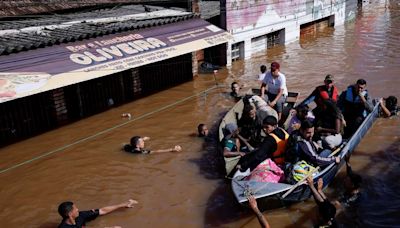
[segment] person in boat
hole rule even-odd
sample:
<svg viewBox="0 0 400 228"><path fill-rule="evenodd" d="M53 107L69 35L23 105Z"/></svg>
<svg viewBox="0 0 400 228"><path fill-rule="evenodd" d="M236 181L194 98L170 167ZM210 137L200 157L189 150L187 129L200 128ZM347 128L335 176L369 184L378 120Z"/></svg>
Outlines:
<svg viewBox="0 0 400 228"><path fill-rule="evenodd" d="M265 99L269 104L272 107L277 111L278 115L278 121L280 121L282 114L284 104L288 95L288 91L286 85L286 79L285 75L280 72L280 64L276 62L271 62L271 71L266 74L262 82L261 89L261 97Z"/></svg>
<svg viewBox="0 0 400 228"><path fill-rule="evenodd" d="M313 141L313 138L315 130L314 125L311 121L306 120L301 123L300 130L293 133L291 136L297 140L297 145L299 160L303 160L310 164L311 164L315 167L316 166L324 167L334 162L339 163L341 158L335 156L329 157L331 150L321 148L317 143ZM293 141L291 138L289 141Z"/></svg>
<svg viewBox="0 0 400 228"><path fill-rule="evenodd" d="M290 134L294 131L300 129L301 123L303 121L307 119L308 120L312 122L314 121L315 117L314 117L312 112L310 111L309 110L308 106L304 105L297 105L295 109L295 113L289 121L287 128L287 132Z"/></svg>
<svg viewBox="0 0 400 228"><path fill-rule="evenodd" d="M329 149L333 150L342 143L342 136L344 127L343 124L343 116L340 111L337 107L333 100L324 100L320 111L320 115L316 118L315 122L317 127L316 128L316 134L322 139L322 143L323 147Z"/></svg>
<svg viewBox="0 0 400 228"><path fill-rule="evenodd" d="M382 98L379 100L381 108L382 108L381 116L385 117L386 118L392 116L394 116L398 114L400 108L397 105L397 98L394 96L390 96L386 98Z"/></svg>
<svg viewBox="0 0 400 228"><path fill-rule="evenodd" d="M358 128L362 124L363 120L367 117L368 113L373 110L373 106L370 97L366 88L367 83L364 79L360 79L353 85L348 86L346 90L340 95L338 105L342 111L345 120L347 124L345 131L345 138L349 138Z"/></svg>
<svg viewBox="0 0 400 228"><path fill-rule="evenodd" d="M261 227L264 228L270 228L270 226L267 220L263 214L261 212L258 207L257 202L254 196L252 195L250 195L246 198L248 199L250 208L251 208L256 215Z"/></svg>
<svg viewBox="0 0 400 228"><path fill-rule="evenodd" d="M62 220L58 227L59 228L78 228L85 227L87 222L95 219L99 216L105 215L112 212L122 208L132 208L134 204L138 203L137 201L130 199L128 201L120 204L109 206L103 207L98 209L94 209L86 211L79 211L76 205L72 202L68 201L61 203L58 207L58 212L62 218Z"/></svg>
<svg viewBox="0 0 400 228"><path fill-rule="evenodd" d="M319 221L317 225L314 227L337 227L337 223L335 218L336 216L336 209L335 204L334 204L330 201L329 200L323 192L322 190L323 186L323 182L322 178L319 178L317 183L318 189L316 189L314 185L312 176L307 177L307 182L313 194L315 200L318 207L319 217Z"/></svg>
<svg viewBox="0 0 400 228"><path fill-rule="evenodd" d="M261 65L260 68L260 72L261 72L258 77L258 80L262 83L267 73L267 67L265 65Z"/></svg>
<svg viewBox="0 0 400 228"><path fill-rule="evenodd" d="M224 157L233 157L240 156L242 157L246 155L246 152L242 152L246 150L248 151L248 149L244 147L241 147L241 144L239 138L238 139L239 130L236 124L232 123L228 123L225 127L224 129L226 134L224 138L224 148L223 153Z"/></svg>
<svg viewBox="0 0 400 228"><path fill-rule="evenodd" d="M207 137L209 133L209 132L208 128L206 124L200 123L202 124L199 124L197 128L198 132L198 137Z"/></svg>
<svg viewBox="0 0 400 228"><path fill-rule="evenodd" d="M324 85L321 85L315 88L313 91L300 105L307 105L314 101L315 102L317 106L313 111L314 116L318 117L320 115L320 111L322 110L324 105L322 101L329 100L330 100L337 104L338 98L338 90L336 86L334 84L334 77L329 74L325 76Z"/></svg>
<svg viewBox="0 0 400 228"><path fill-rule="evenodd" d="M259 164L268 158L272 159L277 165L284 165L285 161L284 159L285 155L284 153L286 149L286 143L290 135L283 129L278 127L278 121L275 117L271 116L267 116L263 121L263 132L267 135L264 139L262 143L259 148L252 153L247 156L247 159L243 160L237 168L242 172L247 170L249 167L251 171L256 168Z"/></svg>
<svg viewBox="0 0 400 228"><path fill-rule="evenodd" d="M242 115L239 121L238 120L238 125L240 129L241 136L245 138L252 146L257 147L259 146L262 140L261 132L262 128L262 123L264 114L261 110L256 110L256 107L252 104L247 103L244 106Z"/></svg>
<svg viewBox="0 0 400 228"><path fill-rule="evenodd" d="M230 95L235 98L238 99L242 98L241 97L239 94L240 90L241 89L239 84L237 82L233 82L231 85L231 90Z"/></svg>
<svg viewBox="0 0 400 228"><path fill-rule="evenodd" d="M131 143L124 146L124 150L127 152L139 154L151 154L155 153L174 152L179 152L183 149L178 145L177 145L172 148L167 149L151 150L145 149L145 141L150 140L150 137L145 137L135 136L131 138L130 142Z"/></svg>

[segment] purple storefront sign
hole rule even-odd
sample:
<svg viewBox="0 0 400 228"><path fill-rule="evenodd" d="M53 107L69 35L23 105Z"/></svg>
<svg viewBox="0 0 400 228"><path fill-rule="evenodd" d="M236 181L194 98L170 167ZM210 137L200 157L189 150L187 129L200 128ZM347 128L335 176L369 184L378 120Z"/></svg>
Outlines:
<svg viewBox="0 0 400 228"><path fill-rule="evenodd" d="M128 69L151 63L227 42L230 36L227 32L201 19L194 19L177 23L135 31L127 32L60 45L0 57L0 102L2 102L84 81L122 71Z"/></svg>

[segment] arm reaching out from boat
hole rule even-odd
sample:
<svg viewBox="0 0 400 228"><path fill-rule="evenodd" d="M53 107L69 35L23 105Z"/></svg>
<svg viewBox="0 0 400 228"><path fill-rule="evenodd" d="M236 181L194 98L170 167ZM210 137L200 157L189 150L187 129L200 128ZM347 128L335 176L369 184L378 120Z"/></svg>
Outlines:
<svg viewBox="0 0 400 228"><path fill-rule="evenodd" d="M266 228L270 228L270 226L267 220L264 216L260 211L258 208L256 198L255 200L254 196L250 195L251 196L248 196L249 205L256 215L259 222L261 226L261 227Z"/></svg>

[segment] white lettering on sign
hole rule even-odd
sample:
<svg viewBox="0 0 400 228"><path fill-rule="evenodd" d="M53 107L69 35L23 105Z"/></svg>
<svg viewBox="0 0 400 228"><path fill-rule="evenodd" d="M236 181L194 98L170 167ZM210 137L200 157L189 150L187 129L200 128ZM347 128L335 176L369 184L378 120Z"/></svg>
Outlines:
<svg viewBox="0 0 400 228"><path fill-rule="evenodd" d="M113 59L116 57L123 57L127 55L132 55L141 52L154 49L161 47L167 46L167 44L158 39L154 38L148 38L144 40L137 40L125 43L123 43L106 47L99 48L92 52L86 51L81 54L79 53L74 53L70 55L70 59L74 62L78 64L85 65L89 65L93 63L103 62L109 60Z"/></svg>

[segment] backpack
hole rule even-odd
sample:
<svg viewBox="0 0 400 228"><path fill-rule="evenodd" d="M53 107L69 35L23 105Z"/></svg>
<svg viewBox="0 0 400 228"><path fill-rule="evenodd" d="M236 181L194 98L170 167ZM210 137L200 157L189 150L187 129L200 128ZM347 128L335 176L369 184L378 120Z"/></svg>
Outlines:
<svg viewBox="0 0 400 228"><path fill-rule="evenodd" d="M294 164L294 165L291 172L291 176L293 181L297 182L301 180L306 176L312 171L316 168L312 166L303 160L302 160Z"/></svg>

